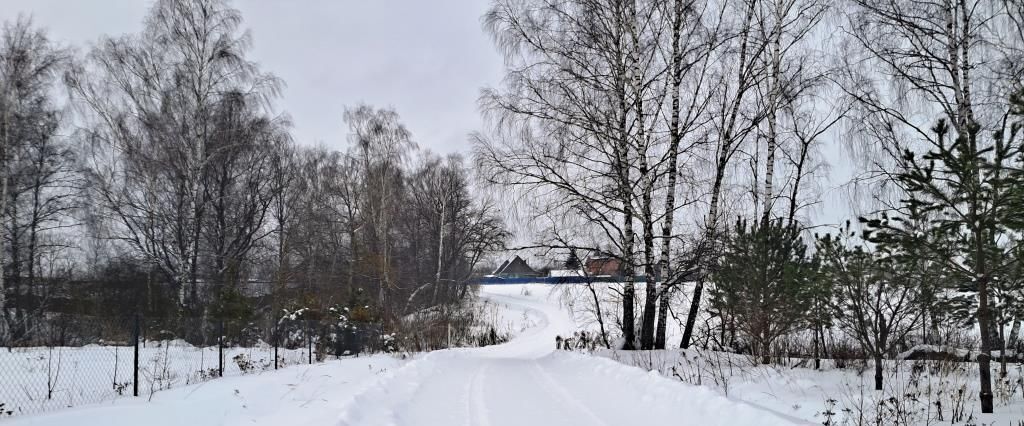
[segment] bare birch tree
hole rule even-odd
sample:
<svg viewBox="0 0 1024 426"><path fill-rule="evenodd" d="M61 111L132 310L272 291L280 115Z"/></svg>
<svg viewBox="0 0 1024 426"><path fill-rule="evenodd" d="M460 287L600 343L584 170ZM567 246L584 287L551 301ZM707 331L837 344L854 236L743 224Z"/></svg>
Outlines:
<svg viewBox="0 0 1024 426"><path fill-rule="evenodd" d="M486 27L506 56L508 85L505 91L486 90L481 98L485 109L495 126L495 132L476 136L476 158L481 167L492 172L491 181L531 191L550 191L562 200L562 205L599 227L616 250L625 267L624 276L622 326L625 348L633 349L636 337L633 284L636 249L634 188L638 178L632 171L638 132L648 124L636 119L637 100L630 96L639 84L630 76L646 81L631 65L632 20L637 17L634 4L600 0L560 3L499 0L484 17Z"/></svg>
<svg viewBox="0 0 1024 426"><path fill-rule="evenodd" d="M714 257L720 219L722 191L730 163L744 139L756 129L765 113L750 105L754 91L765 79L763 69L760 65L760 57L767 45L756 36L754 22L757 0L747 0L739 3L723 3L716 12L715 36L722 38L714 41L713 45L722 44L722 50L716 56L718 63L710 83L717 87L712 94L711 133L714 143L713 175L708 212L703 225L706 258L699 263L697 277L680 344L683 349L689 347L696 319L699 314L704 285L708 275L708 259Z"/></svg>
<svg viewBox="0 0 1024 426"><path fill-rule="evenodd" d="M668 71L670 78L667 88L669 94L667 166L666 164L664 214L661 227L660 268L661 283L658 292L658 302L654 349L664 349L668 315L672 293L682 279L689 274L691 266L684 263L673 264L672 259L672 242L676 237L675 217L682 205L692 203L692 200L678 201L680 156L692 157L696 148L706 143L705 137L697 132L706 132L703 125L707 122L707 110L710 104L706 83L709 76L711 58L717 47L711 44L714 39L704 22L707 5L691 1L677 0L665 5L668 10L663 14L670 23L671 30L668 34ZM680 99L685 89L687 98Z"/></svg>
<svg viewBox="0 0 1024 426"><path fill-rule="evenodd" d="M160 0L152 7L142 34L103 39L89 55L87 65L67 74L66 78L87 124L81 135L87 147L86 162L93 195L120 225L116 236L154 264L180 289L183 304L196 316L204 311L199 304L200 251L210 203L204 184L216 155L212 146L217 130L213 114L228 96L239 93L264 101L277 94L281 83L244 57L250 43L249 34L241 31L242 15L219 0Z"/></svg>
<svg viewBox="0 0 1024 426"><path fill-rule="evenodd" d="M396 112L388 109L376 109L366 104L345 111L345 120L349 126L351 142L363 174L363 224L369 228L368 253L371 262L376 264L376 274L375 279L378 283L378 302L381 313L387 318L388 296L398 280L393 263L392 252L395 244L393 214L401 195L402 163L408 160L410 151L416 148L409 132L400 121Z"/></svg>
<svg viewBox="0 0 1024 426"><path fill-rule="evenodd" d="M0 216L9 218L18 199L12 204L12 195L22 190L11 191L16 186L27 187L31 200L29 213L33 266L41 223L45 215L48 223L54 214L42 211L43 187L52 183L58 172L44 163L61 154L54 151L56 145L54 139L60 120L59 112L53 100L53 92L62 67L68 64L69 54L51 42L45 32L34 27L28 18L19 18L15 22L4 24L0 38ZM3 245L0 249L0 301L0 340L8 337L14 319L8 305L8 295L22 291L17 280L13 283L7 280L6 264L21 265L22 258L9 255L7 247L18 247L23 239L14 240L15 228L24 229L13 225L21 221L21 217L15 222L4 220L0 241Z"/></svg>

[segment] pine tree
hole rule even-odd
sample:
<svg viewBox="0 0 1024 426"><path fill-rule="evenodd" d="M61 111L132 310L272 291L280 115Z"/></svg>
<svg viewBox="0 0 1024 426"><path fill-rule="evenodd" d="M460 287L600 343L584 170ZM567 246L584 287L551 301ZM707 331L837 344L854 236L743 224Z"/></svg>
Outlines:
<svg viewBox="0 0 1024 426"><path fill-rule="evenodd" d="M913 264L887 247L874 251L856 243L855 236L848 223L838 236L825 235L817 240L816 254L821 261L821 274L823 279L832 283L834 291L832 306L839 328L856 340L864 352L873 358L875 366L875 390L882 390L883 380L883 360L914 330L922 311L918 302L919 288L914 282Z"/></svg>
<svg viewBox="0 0 1024 426"><path fill-rule="evenodd" d="M834 290L834 283L822 268L822 259L819 253L815 253L811 259L812 271L808 280L808 310L805 316L805 327L811 332L814 362L814 369L821 369L821 360L825 355L825 330L831 329L835 317L832 305ZM815 240L819 236L815 234Z"/></svg>
<svg viewBox="0 0 1024 426"><path fill-rule="evenodd" d="M940 266L942 274L966 296L958 308L977 321L981 333L979 362L981 386L980 396L983 413L992 413L992 397L990 360L996 323L993 310L994 284L1007 280L1013 252L1019 244L1019 233L1024 227L1024 174L1021 168L1024 150L1020 135L1020 120L1024 107L1019 95L1013 98L1000 130L993 134L991 140L982 142L980 127L974 122L952 128L944 119L938 120L923 154L906 148L892 177L904 195L898 206L886 215L865 221L871 233L870 240L886 250L923 259ZM922 218L928 218L925 227L912 226Z"/></svg>
<svg viewBox="0 0 1024 426"><path fill-rule="evenodd" d="M744 220L738 220L734 231L728 238L718 264L713 274L715 286L710 292L712 308L729 317L749 341L752 353L761 357L763 364L770 361L772 343L779 337L797 329L804 318L809 306L811 282L814 278L814 265L806 255L807 248L797 227L787 225L781 220L759 221L750 225Z"/></svg>
<svg viewBox="0 0 1024 426"><path fill-rule="evenodd" d="M575 251L571 251L566 259L564 263L564 267L568 270L578 270L581 266L580 260L576 254Z"/></svg>

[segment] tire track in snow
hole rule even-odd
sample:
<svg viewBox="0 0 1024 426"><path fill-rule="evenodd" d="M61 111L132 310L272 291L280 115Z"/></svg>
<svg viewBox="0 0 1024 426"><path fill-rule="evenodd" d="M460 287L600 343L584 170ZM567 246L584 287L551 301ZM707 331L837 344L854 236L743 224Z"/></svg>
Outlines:
<svg viewBox="0 0 1024 426"><path fill-rule="evenodd" d="M608 426L608 424L591 410L588 405L576 397L547 373L541 365L536 361L530 362L530 373L535 377L544 385L541 387L550 393L567 406L572 408L572 411L583 414L586 420L583 424L598 426Z"/></svg>
<svg viewBox="0 0 1024 426"><path fill-rule="evenodd" d="M484 394L486 375L488 364L484 361L479 367L472 377L468 389L467 402L468 414L466 418L467 426L490 426L489 413L486 403L486 399Z"/></svg>
<svg viewBox="0 0 1024 426"><path fill-rule="evenodd" d="M709 390L684 385L673 380L607 359L574 354L554 353L551 342L573 323L549 301L535 300L511 294L492 294L488 298L506 303L505 311L536 312L536 324L506 344L484 348L467 348L438 351L417 358L382 378L367 391L360 393L345 406L340 424L353 426L372 425L392 426L448 424L478 426L552 424L565 425L606 426L614 424L660 424L659 419L674 419L679 409L694 412L694 424L740 425L788 424L791 419L781 418L770 412L736 403ZM724 411L730 412L724 419L720 414Z"/></svg>

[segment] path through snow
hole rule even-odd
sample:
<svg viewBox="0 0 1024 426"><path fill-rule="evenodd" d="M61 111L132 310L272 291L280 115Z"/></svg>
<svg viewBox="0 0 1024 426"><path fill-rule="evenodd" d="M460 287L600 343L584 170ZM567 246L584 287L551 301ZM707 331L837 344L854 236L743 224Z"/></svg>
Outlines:
<svg viewBox="0 0 1024 426"><path fill-rule="evenodd" d="M692 386L610 360L554 350L556 335L570 335L575 326L566 311L562 310L547 286L484 286L480 295L504 307L508 313L537 319L538 324L507 344L484 348L434 352L407 364L356 397L342 414L341 425L464 425L468 426L541 425L620 425L641 424L760 425L791 424L795 421L722 396L711 390Z"/></svg>
<svg viewBox="0 0 1024 426"><path fill-rule="evenodd" d="M55 413L0 420L0 426L51 426L73 424L77 426L246 425L345 425L362 426L463 425L467 426L540 425L651 425L674 424L711 425L774 425L800 422L723 396L710 389L697 387L604 358L554 350L555 335L570 335L576 326L545 285L485 286L480 295L502 307L500 318L525 326L512 342L492 347L436 351L405 362L386 356L347 359L313 366L297 366L253 376L227 378L157 393L152 403L139 399L119 400L109 404L75 408Z"/></svg>

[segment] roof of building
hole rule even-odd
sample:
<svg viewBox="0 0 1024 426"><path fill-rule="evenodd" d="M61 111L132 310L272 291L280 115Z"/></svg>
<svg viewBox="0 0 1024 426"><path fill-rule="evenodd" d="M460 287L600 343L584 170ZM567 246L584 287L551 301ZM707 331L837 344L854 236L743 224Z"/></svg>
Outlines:
<svg viewBox="0 0 1024 426"><path fill-rule="evenodd" d="M501 273L508 265L509 264L509 260L505 260L503 263L492 272L492 275L497 275Z"/></svg>
<svg viewBox="0 0 1024 426"><path fill-rule="evenodd" d="M521 257L517 255L512 259L504 263L495 271L494 275L538 275L537 271L531 268Z"/></svg>

